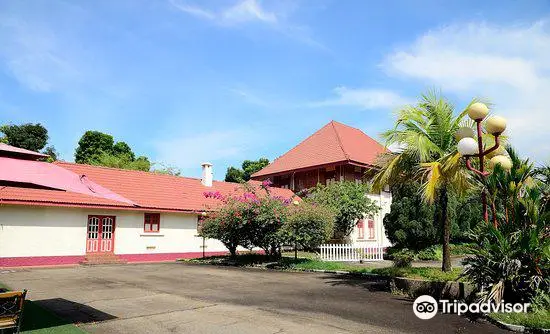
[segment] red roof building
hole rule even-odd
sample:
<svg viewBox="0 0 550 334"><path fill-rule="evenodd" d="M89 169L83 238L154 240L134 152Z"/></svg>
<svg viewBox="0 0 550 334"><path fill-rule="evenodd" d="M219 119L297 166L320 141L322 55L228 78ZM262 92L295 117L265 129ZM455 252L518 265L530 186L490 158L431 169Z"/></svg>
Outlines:
<svg viewBox="0 0 550 334"><path fill-rule="evenodd" d="M39 265L73 264L82 262L161 261L180 258L201 256L203 249L207 255L223 254L227 250L218 240L207 240L206 249L202 248L203 239L197 236L198 219L205 211L214 210L221 203L218 199L207 197L206 193L219 193L224 196L243 193L243 186L238 183L212 181L211 164L203 163L203 177L199 179L139 171L119 169L63 162L48 163L34 160L45 156L3 144L0 148L0 267ZM270 195L290 199L295 196L289 189L272 188ZM250 187L259 188L262 183L250 180Z"/></svg>
<svg viewBox="0 0 550 334"><path fill-rule="evenodd" d="M253 180L263 180L270 179L274 186L285 188L297 191L312 187L319 183L325 184L337 180L354 180L361 181L366 170L374 167L376 158L386 151L385 147L358 129L335 121L332 121L293 148L275 160L263 169L252 175Z"/></svg>

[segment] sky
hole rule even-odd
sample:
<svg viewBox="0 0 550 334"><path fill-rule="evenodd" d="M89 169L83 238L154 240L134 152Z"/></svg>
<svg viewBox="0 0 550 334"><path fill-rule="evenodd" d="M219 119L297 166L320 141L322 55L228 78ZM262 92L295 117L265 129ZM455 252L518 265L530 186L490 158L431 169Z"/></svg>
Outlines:
<svg viewBox="0 0 550 334"><path fill-rule="evenodd" d="M430 89L439 90L461 111L474 96L486 99L492 103L492 113L508 118L508 138L522 154L538 163L550 161L550 1L481 1L243 0L103 0L91 1L45 0L25 1L5 0L0 2L0 124L41 123L49 130L50 142L59 152L62 160L73 161L78 140L87 129L110 133L118 141L126 141L137 155L147 155L152 161L178 167L184 176L201 176L200 162L213 162L216 179L223 179L227 166L239 166L243 159L276 158L330 121L335 120L361 129L377 140L381 132L392 127L396 111Z"/></svg>

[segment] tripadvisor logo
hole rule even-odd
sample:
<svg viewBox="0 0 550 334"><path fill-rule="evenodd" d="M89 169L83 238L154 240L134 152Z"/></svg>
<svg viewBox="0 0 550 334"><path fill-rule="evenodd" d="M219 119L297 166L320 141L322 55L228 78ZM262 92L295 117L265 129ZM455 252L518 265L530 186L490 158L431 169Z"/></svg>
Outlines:
<svg viewBox="0 0 550 334"><path fill-rule="evenodd" d="M503 301L496 303L485 302L481 303L468 303L456 301L442 300L437 301L432 297L428 295L421 295L413 302L413 312L419 319L426 320L433 318L437 313L440 308L441 313L452 313L460 315L467 313L526 313L531 303L506 303Z"/></svg>

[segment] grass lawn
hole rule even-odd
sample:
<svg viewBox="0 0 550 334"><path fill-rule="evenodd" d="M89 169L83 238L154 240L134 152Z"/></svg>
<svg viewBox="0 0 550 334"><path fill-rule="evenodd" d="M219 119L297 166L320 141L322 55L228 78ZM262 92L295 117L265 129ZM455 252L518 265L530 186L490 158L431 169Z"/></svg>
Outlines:
<svg viewBox="0 0 550 334"><path fill-rule="evenodd" d="M48 310L45 309L29 300L26 300L24 307L23 321L21 329L21 333L46 334L46 333L75 334L87 333L73 324L66 321L60 318ZM8 290L10 289L0 283L0 289L4 289Z"/></svg>
<svg viewBox="0 0 550 334"><path fill-rule="evenodd" d="M489 316L494 319L504 322L508 324L521 325L533 328L537 328L550 329L550 310L541 310L533 312L525 313L491 313Z"/></svg>
<svg viewBox="0 0 550 334"><path fill-rule="evenodd" d="M258 266L265 265L269 263L268 267L277 269L298 270L317 270L346 271L354 273L370 273L394 277L401 277L439 281L453 281L458 280L462 270L458 267L447 273L442 271L438 268L430 267L423 267L397 268L393 267L379 268L366 264L322 261L318 259L314 253L299 252L298 259L294 259L294 253L284 253L282 259L276 262L261 254L256 254L252 253L239 255L233 259L228 256L218 256L188 260L187 261L197 263L205 263L217 265Z"/></svg>
<svg viewBox="0 0 550 334"><path fill-rule="evenodd" d="M449 272L443 272L441 269L433 267L415 267L403 268L389 267L387 268L381 268L373 269L372 272L381 275L389 276L394 277L401 277L417 279L422 279L434 281L464 281L459 277L462 272L462 268L454 268Z"/></svg>

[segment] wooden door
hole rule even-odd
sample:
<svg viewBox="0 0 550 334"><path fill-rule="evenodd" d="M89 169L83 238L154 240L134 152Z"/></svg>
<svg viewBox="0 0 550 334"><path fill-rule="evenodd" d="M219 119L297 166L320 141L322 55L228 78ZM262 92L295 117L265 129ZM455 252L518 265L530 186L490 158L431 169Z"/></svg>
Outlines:
<svg viewBox="0 0 550 334"><path fill-rule="evenodd" d="M87 228L86 253L112 253L114 249L115 216L104 216L92 215L88 217Z"/></svg>

